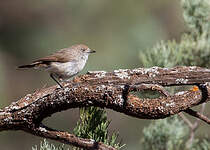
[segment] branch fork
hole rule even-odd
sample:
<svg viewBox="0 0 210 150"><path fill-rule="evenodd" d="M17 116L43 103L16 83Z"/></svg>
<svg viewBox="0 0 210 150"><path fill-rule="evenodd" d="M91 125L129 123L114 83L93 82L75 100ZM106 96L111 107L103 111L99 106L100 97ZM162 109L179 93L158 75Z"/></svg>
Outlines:
<svg viewBox="0 0 210 150"><path fill-rule="evenodd" d="M208 118L192 110L191 107L210 101L210 83L210 70L203 68L193 66L191 67L176 67L172 69L155 67L150 68L124 69L116 70L113 72L97 71L88 73L77 77L73 80L65 83L63 88L58 88L58 86L54 86L38 90L32 94L29 94L8 106L0 110L0 131L7 130L22 130L37 136L48 138L85 149L110 150L116 149L99 142L93 141L95 140L79 138L74 135L64 131L58 131L45 126L41 123L43 119L57 112L78 107L94 106L103 108L105 107L125 114L131 116L142 119L156 119L165 118L183 111L210 124L210 122ZM153 99L143 99L131 94L132 92L141 91L144 90L154 90L159 92L163 96ZM168 86L182 86L184 85L196 85L198 89L194 88L190 90L177 93L171 96L163 87Z"/></svg>

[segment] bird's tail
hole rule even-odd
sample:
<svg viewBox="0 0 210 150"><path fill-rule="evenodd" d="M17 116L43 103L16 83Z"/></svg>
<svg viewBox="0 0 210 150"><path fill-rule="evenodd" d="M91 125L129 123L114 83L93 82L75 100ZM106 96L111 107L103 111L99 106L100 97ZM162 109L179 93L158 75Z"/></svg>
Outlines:
<svg viewBox="0 0 210 150"><path fill-rule="evenodd" d="M16 67L20 69L25 68L31 68L35 67L35 64L31 64L27 65L23 65Z"/></svg>
<svg viewBox="0 0 210 150"><path fill-rule="evenodd" d="M35 62L30 64L24 65L22 65L17 67L18 69L22 69L35 68L39 66L40 64L40 62Z"/></svg>

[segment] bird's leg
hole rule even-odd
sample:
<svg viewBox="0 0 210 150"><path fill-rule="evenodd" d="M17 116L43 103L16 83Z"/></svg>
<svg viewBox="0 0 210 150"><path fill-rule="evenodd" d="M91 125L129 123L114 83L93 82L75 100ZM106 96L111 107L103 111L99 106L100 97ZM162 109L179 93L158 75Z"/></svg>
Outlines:
<svg viewBox="0 0 210 150"><path fill-rule="evenodd" d="M59 88L63 88L63 87L59 81L57 80L53 74L54 73L50 73L50 77L61 87Z"/></svg>

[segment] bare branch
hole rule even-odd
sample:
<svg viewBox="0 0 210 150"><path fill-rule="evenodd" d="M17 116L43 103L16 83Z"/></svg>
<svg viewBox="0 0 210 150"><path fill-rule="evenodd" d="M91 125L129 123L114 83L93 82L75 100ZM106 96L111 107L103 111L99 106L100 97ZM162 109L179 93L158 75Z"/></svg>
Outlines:
<svg viewBox="0 0 210 150"><path fill-rule="evenodd" d="M196 130L198 128L199 124L199 122L203 119L197 118L194 124L194 130ZM206 103L202 103L200 110L200 114L202 114L203 116L204 112Z"/></svg>
<svg viewBox="0 0 210 150"><path fill-rule="evenodd" d="M186 111L185 109L185 112L192 116L193 116L202 120L208 124L210 124L210 119L206 116L198 112L191 109L187 109ZM196 127L197 127L197 126L196 125Z"/></svg>
<svg viewBox="0 0 210 150"><path fill-rule="evenodd" d="M67 132L62 131L58 131L50 128L43 125L38 126L40 127L30 128L30 130L28 132L38 136L47 138L58 141L63 143L72 145L78 147L83 148L89 150L116 150L115 148L106 145L101 142L96 142L95 140L91 139L87 139L79 138L74 135Z"/></svg>
<svg viewBox="0 0 210 150"><path fill-rule="evenodd" d="M208 119L197 113L192 112L189 108L202 103L209 101L210 86L204 83L210 82L210 70L198 67L178 67L170 69L154 67L147 69L140 68L136 69L116 70L113 72L106 72L102 71L96 72L89 72L88 74L77 77L75 79L64 84L64 88L57 88L57 86L41 89L32 94L29 94L19 100L4 108L0 112L0 131L7 130L22 130L41 137L50 138L65 143L74 145L86 149L96 149L93 146L97 145L97 149L114 149L101 143L97 143L91 140L78 138L73 135L66 132L56 131L42 125L41 123L43 119L50 116L54 113L73 108L89 106L104 107L135 117L143 119L154 119L165 118L172 115L177 114L183 111L190 113L208 123ZM179 86L184 85L197 85L200 89L180 92L170 96L164 89L163 86L173 86L175 85ZM153 99L142 99L131 94L131 93L140 91L144 89L157 90L165 96Z"/></svg>
<svg viewBox="0 0 210 150"><path fill-rule="evenodd" d="M186 147L189 148L192 146L194 139L195 135L195 131L198 129L200 120L202 120L202 118L200 118L200 115L203 115L205 107L205 104L207 103L203 103L200 110L199 117L198 116L196 120L193 124L187 117L186 118L182 112L180 113L179 114L179 115L188 126L189 126L190 130L190 135L188 141L186 143ZM191 114L191 111L196 112L194 113L199 113L192 110L188 109L190 110L190 112L187 112L188 114L193 116L195 116ZM209 119L206 117L204 118L208 120L207 121L205 119L205 123L206 122L208 123Z"/></svg>
<svg viewBox="0 0 210 150"><path fill-rule="evenodd" d="M181 112L178 114L182 119L182 120L186 123L191 130L193 127L193 125L191 121Z"/></svg>

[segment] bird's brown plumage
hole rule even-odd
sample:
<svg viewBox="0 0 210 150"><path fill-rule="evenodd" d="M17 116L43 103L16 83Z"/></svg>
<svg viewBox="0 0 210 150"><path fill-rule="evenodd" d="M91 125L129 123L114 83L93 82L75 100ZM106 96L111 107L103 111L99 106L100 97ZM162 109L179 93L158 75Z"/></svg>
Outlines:
<svg viewBox="0 0 210 150"><path fill-rule="evenodd" d="M31 64L19 66L18 68L26 68L43 69L50 73L50 77L61 87L63 87L60 82L61 81L68 79L79 73L84 67L88 58L89 54L94 52L96 51L92 50L85 45L81 44L77 45L74 45L68 48L65 48L58 51L48 56L44 57L43 57L32 62Z"/></svg>
<svg viewBox="0 0 210 150"><path fill-rule="evenodd" d="M88 49L88 47L87 46L83 44L78 44L80 45L74 45L68 48L65 48L58 51L48 56L40 58L36 60L35 60L30 64L26 65L18 66L18 68L25 68L42 67L46 67L48 66L50 62L62 62L60 63L71 62L76 61L75 56L81 49ZM67 56L69 57L66 57Z"/></svg>
<svg viewBox="0 0 210 150"><path fill-rule="evenodd" d="M66 63L64 62L72 61L74 60L74 56L73 55L69 55L67 58L64 54L63 56L64 52L66 54L68 54L69 49L70 50L74 51L73 50L72 48L64 48L66 49L62 49L48 56L40 58L34 61L33 62L33 63L38 62L43 62L41 63L47 62L45 63L50 62L61 62Z"/></svg>

